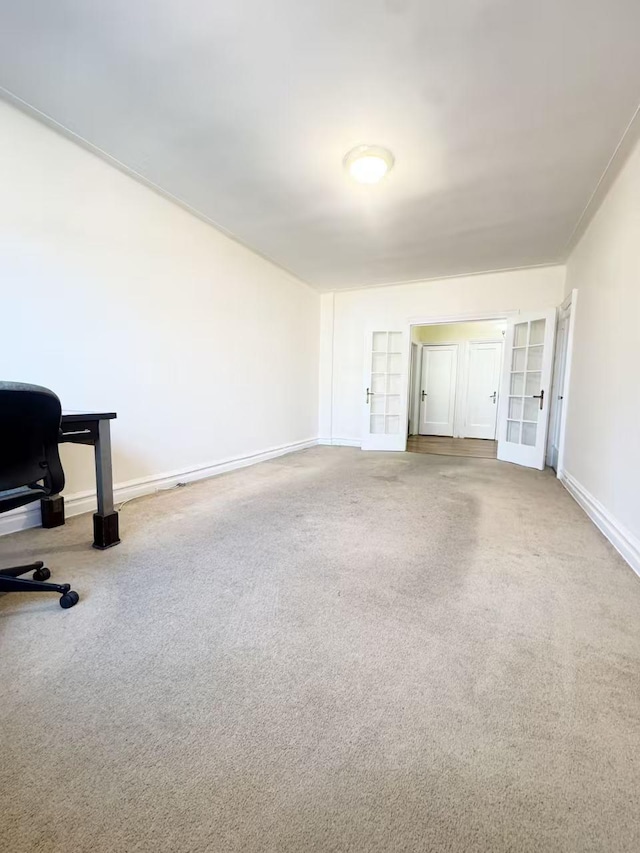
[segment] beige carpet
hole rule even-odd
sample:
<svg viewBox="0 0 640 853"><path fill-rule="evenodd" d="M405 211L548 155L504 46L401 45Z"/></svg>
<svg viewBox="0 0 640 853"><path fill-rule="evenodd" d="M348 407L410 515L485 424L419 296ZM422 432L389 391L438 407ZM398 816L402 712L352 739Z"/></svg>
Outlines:
<svg viewBox="0 0 640 853"><path fill-rule="evenodd" d="M640 841L640 582L552 476L488 460L405 454L367 454L348 448L317 448L124 506L121 516L123 545L101 554L89 548L90 517L75 518L64 529L29 531L0 540L0 564L45 556L57 580L71 582L83 597L78 607L62 612L55 597L8 595L0 598L1 787L0 846L8 852L270 853L390 853L394 851L639 851Z"/></svg>

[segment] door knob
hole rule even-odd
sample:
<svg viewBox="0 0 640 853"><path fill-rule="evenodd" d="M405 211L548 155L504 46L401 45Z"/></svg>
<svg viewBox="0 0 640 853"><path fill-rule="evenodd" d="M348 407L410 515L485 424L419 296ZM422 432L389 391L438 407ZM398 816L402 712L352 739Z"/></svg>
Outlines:
<svg viewBox="0 0 640 853"><path fill-rule="evenodd" d="M541 393L538 395L533 395L531 396L535 399L539 399L540 401L539 407L541 411L543 408L544 394L544 390L541 390Z"/></svg>
<svg viewBox="0 0 640 853"><path fill-rule="evenodd" d="M496 402L497 394L497 393L495 390L491 396L490 394L490 397L495 405Z"/></svg>
<svg viewBox="0 0 640 853"><path fill-rule="evenodd" d="M425 391L423 389L421 393L421 398L424 403L424 401L427 395Z"/></svg>
<svg viewBox="0 0 640 853"><path fill-rule="evenodd" d="M369 387L366 390L366 402L368 405L370 401L370 397L375 395L375 392L371 391Z"/></svg>

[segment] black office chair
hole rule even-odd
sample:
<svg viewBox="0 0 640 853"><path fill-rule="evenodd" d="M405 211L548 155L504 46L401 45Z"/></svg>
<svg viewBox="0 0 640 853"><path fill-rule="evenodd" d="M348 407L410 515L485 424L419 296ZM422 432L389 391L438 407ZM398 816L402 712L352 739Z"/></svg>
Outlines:
<svg viewBox="0 0 640 853"><path fill-rule="evenodd" d="M0 382L0 513L4 512L61 492L64 486L64 475L58 451L58 437L61 421L61 405L57 396L46 388L14 382ZM39 561L35 563L0 570L0 593L11 592L49 591L59 593L61 607L70 608L79 601L78 593L70 589L70 584L59 585L45 582L50 576L50 571ZM33 581L18 577L33 570Z"/></svg>

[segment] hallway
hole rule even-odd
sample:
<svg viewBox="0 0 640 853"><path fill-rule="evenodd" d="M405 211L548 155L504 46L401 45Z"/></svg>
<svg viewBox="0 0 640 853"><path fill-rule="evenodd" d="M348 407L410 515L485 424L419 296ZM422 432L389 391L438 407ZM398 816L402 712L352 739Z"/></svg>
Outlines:
<svg viewBox="0 0 640 853"><path fill-rule="evenodd" d="M407 452L433 454L437 455L495 459L497 455L497 442L492 440L414 435L408 437L407 446Z"/></svg>

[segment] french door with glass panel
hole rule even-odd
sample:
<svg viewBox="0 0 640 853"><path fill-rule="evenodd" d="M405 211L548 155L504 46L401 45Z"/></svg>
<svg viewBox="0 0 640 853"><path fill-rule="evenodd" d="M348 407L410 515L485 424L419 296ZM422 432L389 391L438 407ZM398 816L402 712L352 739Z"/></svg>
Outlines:
<svg viewBox="0 0 640 853"><path fill-rule="evenodd" d="M543 470L548 423L556 312L555 308L547 311L518 316L508 322L506 337L504 367L501 389L498 440L498 459Z"/></svg>
<svg viewBox="0 0 640 853"><path fill-rule="evenodd" d="M362 445L362 450L381 450L402 451L406 450L407 428L407 363L408 359L407 346L407 333L400 331L382 331L375 330L365 335L365 368L364 375Z"/></svg>

